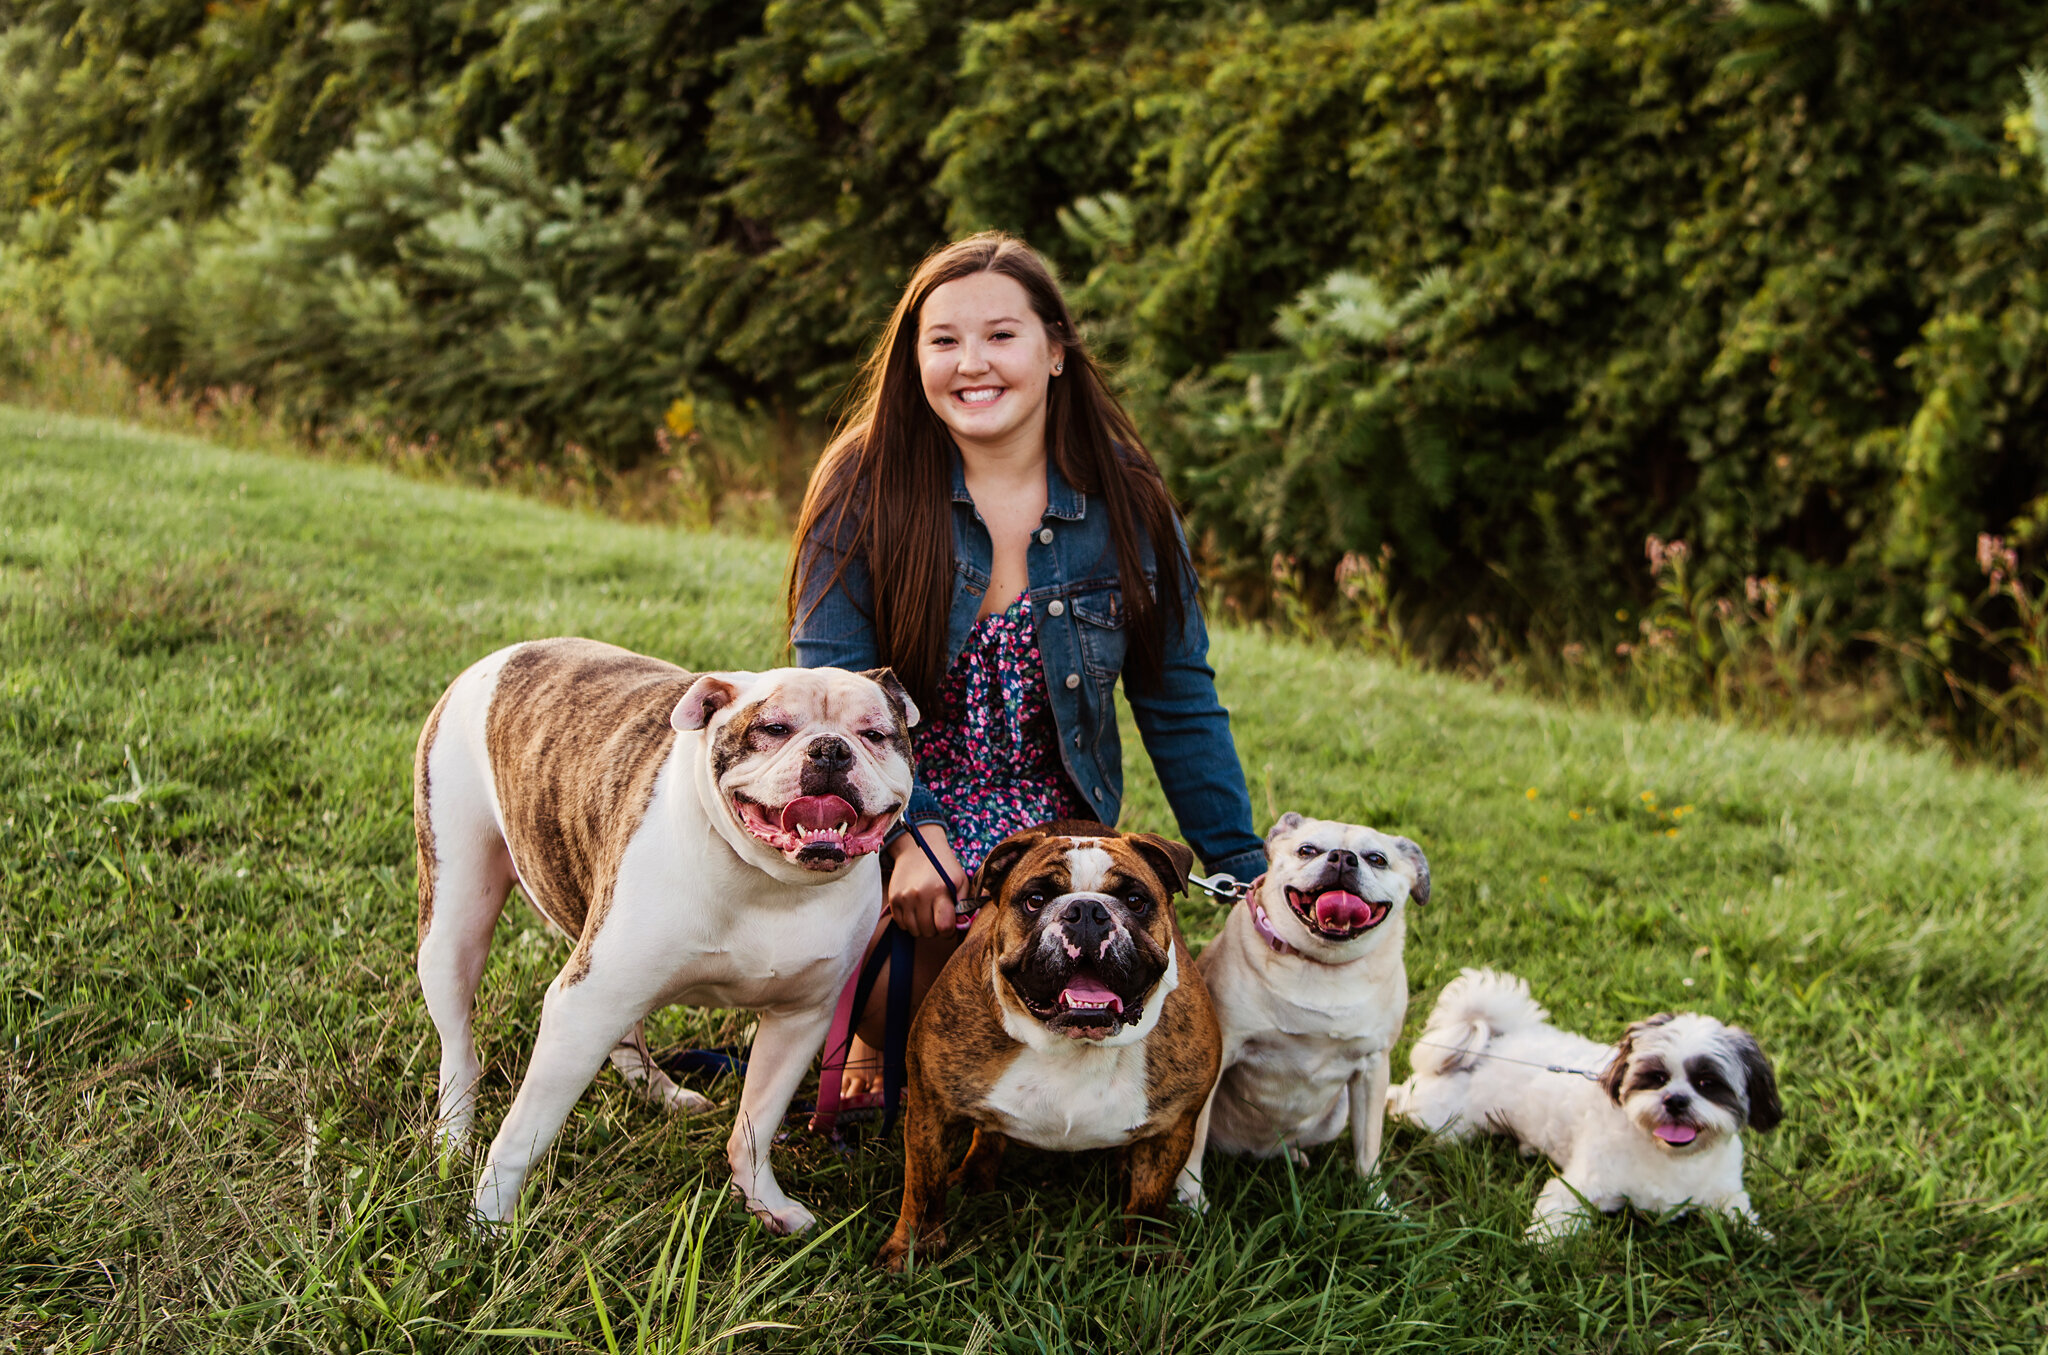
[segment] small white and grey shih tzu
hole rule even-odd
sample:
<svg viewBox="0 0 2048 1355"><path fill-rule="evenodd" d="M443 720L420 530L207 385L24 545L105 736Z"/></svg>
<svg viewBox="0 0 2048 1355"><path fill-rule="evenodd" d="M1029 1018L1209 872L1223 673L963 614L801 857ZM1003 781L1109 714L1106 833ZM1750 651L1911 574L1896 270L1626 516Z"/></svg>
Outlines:
<svg viewBox="0 0 2048 1355"><path fill-rule="evenodd" d="M1687 1207L1711 1209L1760 1228L1742 1182L1741 1128L1768 1131L1783 1118L1772 1066L1752 1035L1699 1013L1660 1014L1635 1023L1611 1046L1554 1027L1519 977L1484 969L1468 969L1446 986L1410 1056L1411 1078L1388 1095L1388 1113L1455 1140L1490 1132L1515 1138L1525 1154L1544 1153L1560 1171L1539 1194L1527 1236L1540 1242L1569 1233L1586 1222L1590 1211L1614 1212L1627 1205L1658 1214ZM1596 1081L1554 1068L1600 1071Z"/></svg>

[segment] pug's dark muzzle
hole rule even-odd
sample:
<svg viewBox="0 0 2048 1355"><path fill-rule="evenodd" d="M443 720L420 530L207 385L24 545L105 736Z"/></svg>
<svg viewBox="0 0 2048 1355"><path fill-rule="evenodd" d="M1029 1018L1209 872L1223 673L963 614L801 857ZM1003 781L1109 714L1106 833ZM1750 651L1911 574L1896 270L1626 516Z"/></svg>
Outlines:
<svg viewBox="0 0 2048 1355"><path fill-rule="evenodd" d="M1112 1036L1140 1017L1146 999L1167 969L1168 956L1123 903L1104 896L1084 895L1054 899L1041 910L1026 946L998 967L1013 991L1033 1017L1051 1029L1076 1038L1099 1040Z"/></svg>

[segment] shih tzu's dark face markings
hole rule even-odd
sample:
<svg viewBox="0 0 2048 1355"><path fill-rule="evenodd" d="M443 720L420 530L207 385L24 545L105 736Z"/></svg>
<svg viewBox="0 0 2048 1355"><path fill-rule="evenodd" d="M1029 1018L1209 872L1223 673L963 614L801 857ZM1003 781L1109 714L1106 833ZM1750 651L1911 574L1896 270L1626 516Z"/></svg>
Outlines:
<svg viewBox="0 0 2048 1355"><path fill-rule="evenodd" d="M1738 1119L1747 1119L1748 1110L1742 1090L1730 1082L1723 1072L1718 1060L1705 1055L1695 1055L1685 1062L1686 1079L1698 1095L1719 1106Z"/></svg>
<svg viewBox="0 0 2048 1355"><path fill-rule="evenodd" d="M1636 1123L1674 1152L1688 1150L1735 1132L1745 1125L1766 1131L1782 1119L1771 1066L1752 1036L1696 1013L1660 1014L1629 1026L1600 1082L1609 1095Z"/></svg>

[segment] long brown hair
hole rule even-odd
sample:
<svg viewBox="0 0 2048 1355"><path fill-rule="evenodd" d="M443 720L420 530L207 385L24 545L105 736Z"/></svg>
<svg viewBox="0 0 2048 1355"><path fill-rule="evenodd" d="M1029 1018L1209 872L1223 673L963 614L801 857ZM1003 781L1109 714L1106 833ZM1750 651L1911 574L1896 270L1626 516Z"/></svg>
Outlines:
<svg viewBox="0 0 2048 1355"><path fill-rule="evenodd" d="M1140 690L1155 685L1161 673L1167 629L1185 625L1186 562L1175 534L1175 509L1155 464L1088 353L1051 271L1023 241L999 232L983 232L936 249L914 271L877 346L863 364L848 413L814 470L799 516L787 583L787 613L794 632L804 594L823 597L853 554L865 558L873 581L871 618L881 663L894 667L918 704L934 712L946 661L947 626L954 578L949 432L925 399L916 348L923 306L934 288L982 272L999 272L1023 286L1034 312L1064 351L1063 372L1049 382L1046 427L1049 459L1071 486L1098 497L1107 514L1124 602L1129 677ZM825 544L836 549L838 564L824 586L811 590L807 576ZM1157 591L1148 585L1142 565L1141 532L1155 563Z"/></svg>

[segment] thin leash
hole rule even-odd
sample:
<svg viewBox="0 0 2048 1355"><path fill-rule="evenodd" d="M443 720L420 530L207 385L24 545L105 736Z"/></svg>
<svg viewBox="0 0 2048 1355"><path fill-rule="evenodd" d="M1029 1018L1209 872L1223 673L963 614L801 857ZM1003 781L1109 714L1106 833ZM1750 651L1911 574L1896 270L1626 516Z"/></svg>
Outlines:
<svg viewBox="0 0 2048 1355"><path fill-rule="evenodd" d="M1544 1064L1481 1051L1464 1050L1459 1047L1418 1039L1415 1045L1460 1053L1472 1058L1486 1058L1540 1069L1547 1072L1579 1076L1590 1081L1598 1081L1604 1070L1588 1070L1556 1064ZM1190 875L1189 882L1214 897L1235 904L1248 898L1258 882L1240 881L1228 873L1219 873L1206 877Z"/></svg>
<svg viewBox="0 0 2048 1355"><path fill-rule="evenodd" d="M1588 1070L1556 1064L1544 1064L1489 1052L1468 1050L1458 1046L1418 1039L1412 1042L1416 1046L1433 1048L1462 1054L1470 1058L1502 1061L1554 1073L1575 1075L1590 1081L1598 1081L1605 1070Z"/></svg>

